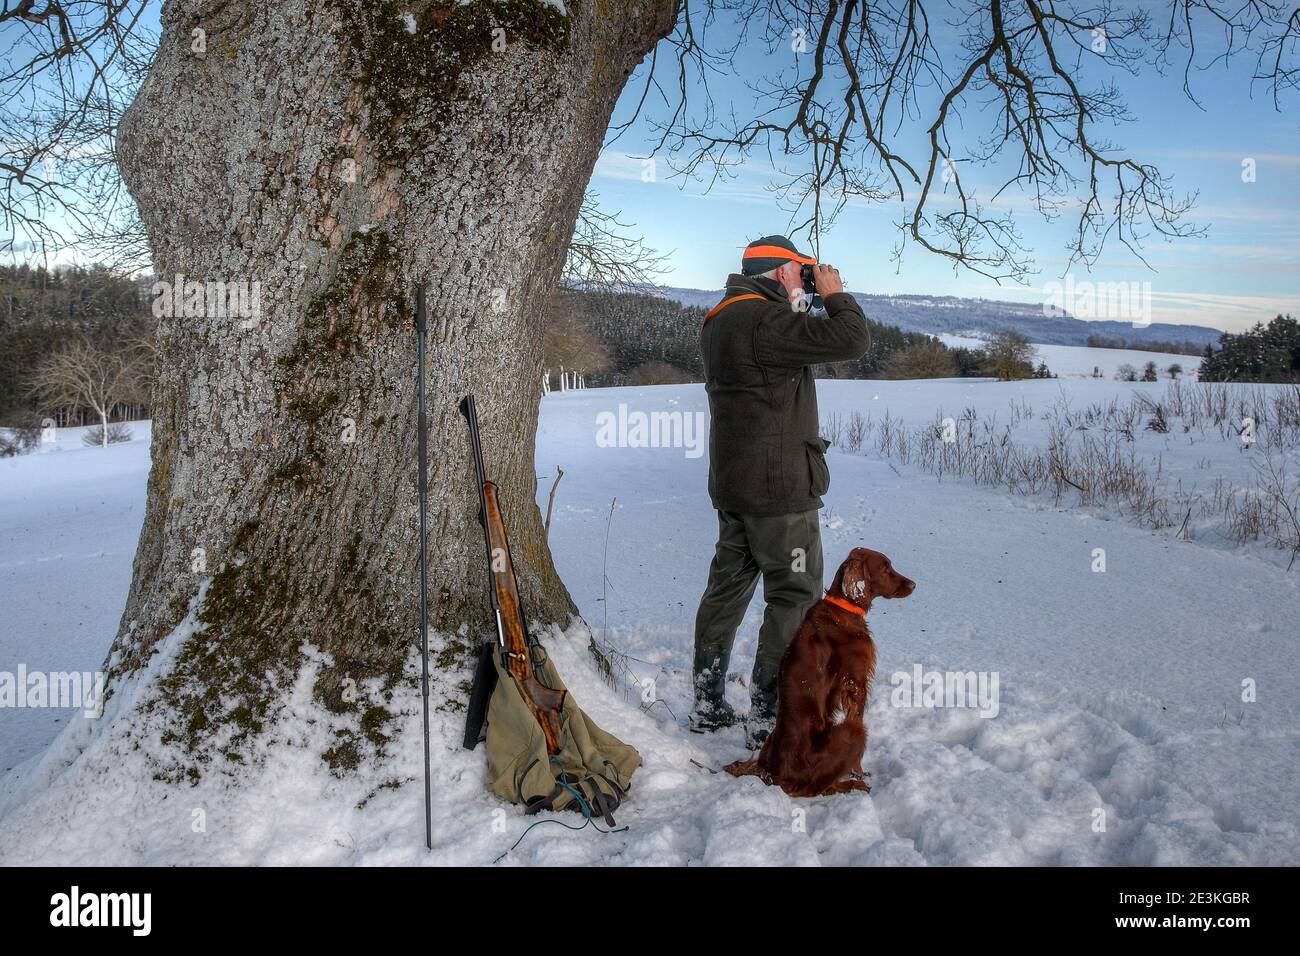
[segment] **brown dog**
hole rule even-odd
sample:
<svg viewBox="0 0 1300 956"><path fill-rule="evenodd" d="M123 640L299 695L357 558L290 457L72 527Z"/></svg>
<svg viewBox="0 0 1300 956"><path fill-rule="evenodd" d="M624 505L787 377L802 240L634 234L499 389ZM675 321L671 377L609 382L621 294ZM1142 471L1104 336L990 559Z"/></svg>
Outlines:
<svg viewBox="0 0 1300 956"><path fill-rule="evenodd" d="M851 552L839 569L825 598L811 606L783 658L780 672L778 716L774 728L755 760L734 762L724 768L734 776L756 775L769 784L777 784L790 796L812 796L870 789L860 763L868 740L863 717L876 660L876 650L864 618L873 598L901 598L911 595L916 584L894 570L888 557L878 552L858 547Z"/></svg>

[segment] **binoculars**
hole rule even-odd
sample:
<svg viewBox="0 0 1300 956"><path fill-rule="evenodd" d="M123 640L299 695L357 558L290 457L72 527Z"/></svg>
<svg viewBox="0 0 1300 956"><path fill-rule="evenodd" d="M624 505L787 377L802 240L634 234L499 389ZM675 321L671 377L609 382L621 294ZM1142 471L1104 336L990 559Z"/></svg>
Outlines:
<svg viewBox="0 0 1300 956"><path fill-rule="evenodd" d="M812 264L802 264L800 274L803 289L808 298L808 306L810 310L820 310L823 306L822 300L816 290Z"/></svg>

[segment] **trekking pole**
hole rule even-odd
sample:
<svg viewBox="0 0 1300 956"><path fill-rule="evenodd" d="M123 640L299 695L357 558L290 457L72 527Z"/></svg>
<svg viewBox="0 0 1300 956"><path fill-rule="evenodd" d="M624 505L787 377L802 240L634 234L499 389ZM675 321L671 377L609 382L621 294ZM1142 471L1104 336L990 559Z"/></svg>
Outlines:
<svg viewBox="0 0 1300 956"><path fill-rule="evenodd" d="M427 536L426 521L427 499L427 424L425 402L425 351L426 325L424 285L420 283L415 290L416 309L415 316L418 362L417 380L418 394L417 437L418 461L420 607L420 628L422 663L423 736L424 758L424 786L426 837L426 847L432 850L431 817L431 785L429 727L429 689L427 616L428 612L427 589Z"/></svg>

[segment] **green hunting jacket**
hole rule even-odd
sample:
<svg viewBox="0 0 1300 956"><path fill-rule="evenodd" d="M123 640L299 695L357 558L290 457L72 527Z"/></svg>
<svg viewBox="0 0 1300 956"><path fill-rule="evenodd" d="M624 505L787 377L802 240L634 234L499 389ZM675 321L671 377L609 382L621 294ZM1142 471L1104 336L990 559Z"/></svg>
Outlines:
<svg viewBox="0 0 1300 956"><path fill-rule="evenodd" d="M855 360L868 351L870 339L864 314L850 293L835 293L825 300L826 315L821 317L793 311L779 283L732 273L723 299L742 294L758 294L763 298L739 300L714 313L701 327L701 345L711 417L709 491L715 509L748 515L771 516L819 509L830 480L825 455L829 443L821 439L812 364Z"/></svg>

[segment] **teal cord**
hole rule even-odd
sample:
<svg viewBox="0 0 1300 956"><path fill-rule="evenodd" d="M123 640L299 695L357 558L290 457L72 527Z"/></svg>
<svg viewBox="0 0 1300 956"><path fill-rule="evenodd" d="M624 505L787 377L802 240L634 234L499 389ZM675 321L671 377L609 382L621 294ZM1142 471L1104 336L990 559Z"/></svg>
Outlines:
<svg viewBox="0 0 1300 956"><path fill-rule="evenodd" d="M545 823L554 823L573 831L580 831L590 826L599 832L606 835L623 832L630 828L626 825L615 829L607 830L603 829L597 824L592 816L587 802L576 789L560 780L558 785L573 795L579 806L584 817L584 823L580 826L574 826L557 819L549 818L537 821L529 825L511 847L493 860L493 864L498 863L518 846L533 828Z"/></svg>

